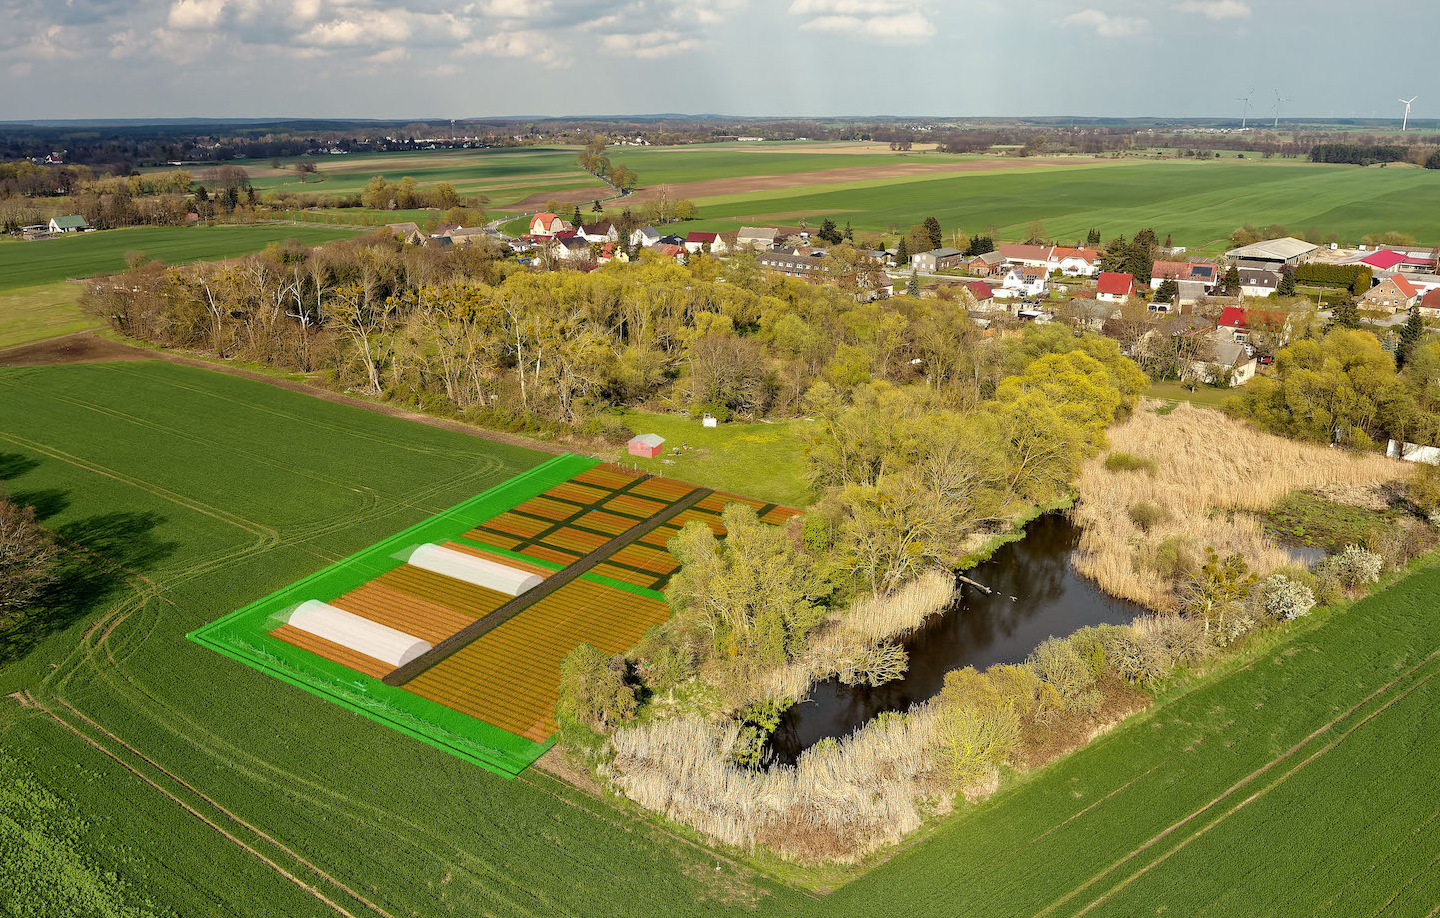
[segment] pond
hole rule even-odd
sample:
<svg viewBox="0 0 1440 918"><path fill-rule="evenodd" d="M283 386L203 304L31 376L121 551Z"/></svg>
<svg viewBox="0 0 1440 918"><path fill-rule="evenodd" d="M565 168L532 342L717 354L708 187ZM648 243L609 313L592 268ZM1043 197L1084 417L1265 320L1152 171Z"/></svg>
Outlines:
<svg viewBox="0 0 1440 918"><path fill-rule="evenodd" d="M1124 623L1145 612L1143 607L1109 596L1076 572L1070 562L1082 532L1062 513L1048 513L1026 526L1025 539L1002 546L990 560L965 573L968 577L994 590L990 595L964 584L956 602L902 642L910 657L906 677L879 687L851 687L832 679L814 686L807 701L788 710L770 741L777 763L793 764L803 750L823 739L844 737L884 711L903 711L940 693L947 672L969 665L981 669L997 663L1018 663L1049 636L1066 636L1087 625Z"/></svg>

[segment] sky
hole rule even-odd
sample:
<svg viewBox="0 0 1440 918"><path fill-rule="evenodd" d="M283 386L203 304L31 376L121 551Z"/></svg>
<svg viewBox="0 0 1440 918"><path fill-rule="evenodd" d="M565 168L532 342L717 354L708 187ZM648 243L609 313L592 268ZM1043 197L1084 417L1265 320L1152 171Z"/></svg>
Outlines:
<svg viewBox="0 0 1440 918"><path fill-rule="evenodd" d="M1400 117L1399 98L1416 96L1413 118L1440 118L1440 89L1429 63L1440 24L1440 5L1431 0L1394 0L1377 8L1337 0L551 0L0 0L1 120L174 117L314 117L399 119L671 113L761 116L1024 116L1239 117L1247 94L1256 117L1271 119L1279 97L1282 116Z"/></svg>

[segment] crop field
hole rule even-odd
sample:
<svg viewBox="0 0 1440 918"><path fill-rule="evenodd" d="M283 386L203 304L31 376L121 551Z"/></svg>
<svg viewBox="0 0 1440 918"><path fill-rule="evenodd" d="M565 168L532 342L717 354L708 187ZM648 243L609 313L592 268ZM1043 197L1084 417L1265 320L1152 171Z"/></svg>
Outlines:
<svg viewBox="0 0 1440 918"><path fill-rule="evenodd" d="M547 750L556 729L560 661L583 641L608 654L625 651L670 614L661 592L679 566L665 546L687 521L700 520L722 537L721 509L734 500L751 504L767 523L784 523L796 510L598 464L595 460L567 454L553 459L194 632L189 637L209 648L505 776L516 776ZM284 615L306 601L319 601L433 646L478 629L465 645L398 682L393 677L407 670L288 623L276 625ZM580 576L516 612L505 612L511 595L406 563L408 549L426 542L547 577L563 572ZM673 506L676 516L637 536L586 572L570 566ZM699 501L685 510L674 505L693 494ZM509 617L487 624L492 613Z"/></svg>
<svg viewBox="0 0 1440 918"><path fill-rule="evenodd" d="M1440 203L1440 172L1407 168L1378 169L1268 161L1154 162L1120 160L1098 164L1059 164L1019 170L961 172L697 198L701 219L679 228L718 231L756 223L795 223L803 217L816 226L825 218L869 232L902 229L936 215L946 232L981 233L994 226L1004 240L1022 239L1030 222L1042 221L1048 235L1061 239L1081 238L1093 226L1106 238L1151 226L1163 237L1172 233L1177 245L1212 249L1234 229L1247 222L1262 226L1279 223L1298 233L1314 230L1356 243L1365 234L1396 230L1423 239L1433 235L1432 214Z"/></svg>
<svg viewBox="0 0 1440 918"><path fill-rule="evenodd" d="M272 225L224 225L218 226L124 228L0 246L0 292L50 284L70 278L86 278L98 273L112 273L125 270L127 253L136 252L173 264L238 257L259 251L271 243L293 238L312 245L353 237L358 230L337 227Z"/></svg>

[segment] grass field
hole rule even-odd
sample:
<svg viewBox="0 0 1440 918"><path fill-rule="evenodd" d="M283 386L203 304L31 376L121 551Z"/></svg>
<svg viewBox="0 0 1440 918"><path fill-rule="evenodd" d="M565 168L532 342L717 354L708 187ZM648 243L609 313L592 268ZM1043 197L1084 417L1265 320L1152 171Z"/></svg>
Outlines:
<svg viewBox="0 0 1440 918"><path fill-rule="evenodd" d="M155 362L0 371L0 479L88 560L47 630L0 641L0 843L28 881L0 889L0 904L16 915L55 915L50 899L4 900L11 889L52 889L51 876L117 903L76 913L318 915L671 915L740 914L1193 915L1430 914L1439 901L1440 796L1432 777L1440 761L1440 663L1439 570L1428 570L1342 614L1317 618L1220 679L1202 682L1049 769L943 822L888 861L825 898L810 898L690 842L686 836L532 771L510 782L186 642L185 632L538 463L542 456L214 373Z"/></svg>
<svg viewBox="0 0 1440 918"><path fill-rule="evenodd" d="M648 473L683 479L713 488L800 508L808 506L813 498L804 479L803 439L808 422L801 420L754 424L730 423L707 429L689 415L626 411L620 415L625 424L637 434L656 433L667 440L663 457L651 460L630 456L622 447L601 457ZM671 455L674 447L681 447L679 455Z"/></svg>
<svg viewBox="0 0 1440 918"><path fill-rule="evenodd" d="M294 238L311 245L353 237L358 230L316 226L262 225L225 225L185 227L138 227L104 231L0 246L0 291L50 284L69 278L79 278L125 270L127 253L136 252L173 264L237 257L259 251L270 243Z"/></svg>
<svg viewBox="0 0 1440 918"><path fill-rule="evenodd" d="M959 228L972 235L994 225L1005 240L1022 238L1031 221L1043 222L1048 235L1064 240L1080 238L1093 226L1106 238L1152 226L1161 237L1171 233L1177 245L1214 250L1233 229L1245 223L1285 225L1293 232L1337 233L1343 241L1358 241L1364 234L1396 230L1424 239L1434 234L1431 215L1440 204L1440 173L1428 170L1363 168L1274 161L1151 162L1119 160L1113 163L1056 165L1031 169L898 178L698 199L701 220L682 225L681 229L723 230L754 223L795 223L804 216L814 226L826 217L859 230L883 231L894 225L902 229L935 215L946 232Z"/></svg>
<svg viewBox="0 0 1440 918"><path fill-rule="evenodd" d="M1223 406L1225 400L1240 393L1240 388L1221 389L1203 385L1197 386L1193 392L1186 386L1174 381L1153 382L1144 393L1145 397L1166 401L1174 404L1184 400L1198 407L1219 408Z"/></svg>
<svg viewBox="0 0 1440 918"><path fill-rule="evenodd" d="M83 289L80 285L62 282L9 290L0 294L0 349L96 327L99 323L95 319L84 314L78 306L78 300Z"/></svg>

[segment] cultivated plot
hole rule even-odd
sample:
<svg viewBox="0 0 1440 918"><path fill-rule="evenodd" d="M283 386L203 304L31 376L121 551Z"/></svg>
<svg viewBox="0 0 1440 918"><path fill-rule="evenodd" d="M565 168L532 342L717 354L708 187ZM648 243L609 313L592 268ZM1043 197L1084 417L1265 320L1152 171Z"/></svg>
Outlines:
<svg viewBox="0 0 1440 918"><path fill-rule="evenodd" d="M541 466L191 634L201 643L506 776L517 774L547 749L555 733L560 661L583 642L610 654L626 650L670 614L661 592L679 566L665 545L687 522L699 520L723 537L721 510L731 501L749 504L769 523L782 523L798 511L566 455Z"/></svg>

